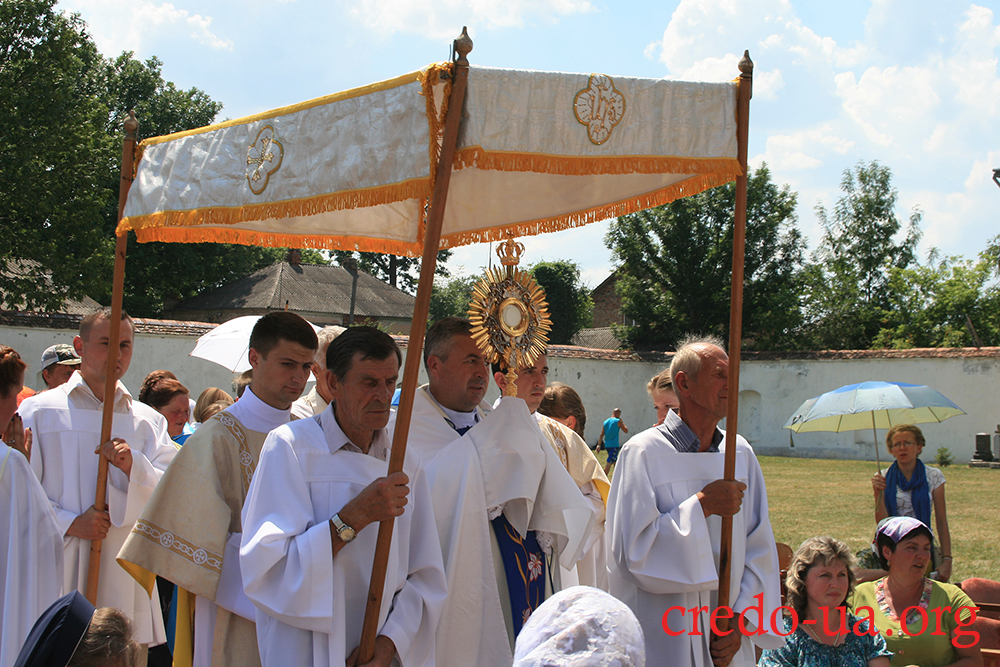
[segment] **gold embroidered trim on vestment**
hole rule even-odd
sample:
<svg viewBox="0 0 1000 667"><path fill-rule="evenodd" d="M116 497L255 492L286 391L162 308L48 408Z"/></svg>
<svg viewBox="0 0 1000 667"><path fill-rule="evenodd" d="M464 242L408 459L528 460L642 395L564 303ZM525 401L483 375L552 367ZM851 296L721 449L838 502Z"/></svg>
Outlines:
<svg viewBox="0 0 1000 667"><path fill-rule="evenodd" d="M239 443L239 449L240 461L243 473L243 490L245 496L248 492L249 487L255 468L255 462L249 449L246 432L238 421L228 413L221 412L213 417L221 423Z"/></svg>
<svg viewBox="0 0 1000 667"><path fill-rule="evenodd" d="M198 566L221 575L221 568L223 557L198 546L144 519L139 519L131 532L151 541Z"/></svg>

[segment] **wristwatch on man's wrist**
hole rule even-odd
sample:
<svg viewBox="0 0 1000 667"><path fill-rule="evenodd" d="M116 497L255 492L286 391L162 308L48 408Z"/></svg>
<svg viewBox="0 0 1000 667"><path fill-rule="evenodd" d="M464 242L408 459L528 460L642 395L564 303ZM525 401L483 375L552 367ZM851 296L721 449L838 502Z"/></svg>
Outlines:
<svg viewBox="0 0 1000 667"><path fill-rule="evenodd" d="M346 524L340 519L339 514L336 514L330 519L335 529L340 540L346 544L354 540L356 536L356 531L351 527Z"/></svg>

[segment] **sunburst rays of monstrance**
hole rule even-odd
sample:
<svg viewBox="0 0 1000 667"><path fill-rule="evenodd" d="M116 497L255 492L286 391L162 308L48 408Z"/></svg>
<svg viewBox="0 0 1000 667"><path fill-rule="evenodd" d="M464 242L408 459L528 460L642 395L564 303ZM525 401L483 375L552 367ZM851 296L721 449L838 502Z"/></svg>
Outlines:
<svg viewBox="0 0 1000 667"><path fill-rule="evenodd" d="M502 267L490 268L474 287L468 314L473 325L472 336L490 364L502 361L507 370L505 395L516 396L517 369L530 365L545 351L551 325L544 291L529 274L517 268L525 246L509 238L495 249Z"/></svg>

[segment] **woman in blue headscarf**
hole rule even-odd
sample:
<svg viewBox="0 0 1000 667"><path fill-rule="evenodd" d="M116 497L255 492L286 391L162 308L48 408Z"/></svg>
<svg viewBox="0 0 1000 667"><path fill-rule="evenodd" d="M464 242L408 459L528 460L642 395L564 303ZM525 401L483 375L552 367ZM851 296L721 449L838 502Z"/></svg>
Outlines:
<svg viewBox="0 0 1000 667"><path fill-rule="evenodd" d="M899 424L889 430L886 437L886 445L895 462L887 469L873 476L872 481L876 504L876 523L891 516L905 516L915 518L928 526L934 525L936 529L935 537L941 552L936 554L931 567L937 571L937 580L948 581L952 571L952 547L946 512L944 475L939 469L927 466L918 458L925 445L925 440L919 428L910 424ZM935 521L931 523L932 509Z"/></svg>

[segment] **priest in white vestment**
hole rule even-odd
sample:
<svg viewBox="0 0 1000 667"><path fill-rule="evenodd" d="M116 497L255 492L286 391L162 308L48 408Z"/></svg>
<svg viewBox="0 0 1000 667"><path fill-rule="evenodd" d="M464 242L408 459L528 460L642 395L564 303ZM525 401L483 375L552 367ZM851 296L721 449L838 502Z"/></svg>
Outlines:
<svg viewBox="0 0 1000 667"><path fill-rule="evenodd" d="M407 452L419 458L434 492L432 498L448 585L448 596L438 629L436 650L439 665L475 665L479 667L507 667L511 664L515 637L534 605L516 612L516 603L524 606L525 599L511 601L512 573L499 543L497 521L505 522L516 544L535 538L545 557L544 567L532 558L522 576L526 587L544 585L544 595L531 601L539 606L546 596L561 589L559 565L569 568L577 562L594 521L594 510L578 489L521 399L504 398L494 411L483 400L490 373L484 357L470 334L471 324L462 318L447 318L434 324L426 335L424 360L431 383L416 391Z"/></svg>
<svg viewBox="0 0 1000 667"><path fill-rule="evenodd" d="M302 419L314 416L323 412L332 399L328 392L325 383L320 380L326 369L326 355L330 342L347 329L343 327L330 325L324 327L317 333L318 345L312 370L316 382L309 392L293 402L291 409L291 419Z"/></svg>
<svg viewBox="0 0 1000 667"><path fill-rule="evenodd" d="M0 344L0 432L17 450L5 444L0 444L0 667L11 667L17 658L24 642L38 617L62 595L62 574L63 540L50 503L22 452L31 453L29 433L26 441L21 419L16 414L18 393L23 385L25 365L15 350Z"/></svg>
<svg viewBox="0 0 1000 667"><path fill-rule="evenodd" d="M111 321L108 309L85 316L73 344L81 359L80 367L65 384L24 400L19 410L35 441L30 463L54 509L59 528L65 537L63 578L64 590L86 592L91 540L103 539L96 607L110 606L121 610L133 620L136 642L153 647L166 641L158 595L150 595L116 563L116 555L178 449L168 436L164 417L141 402L134 402L119 378L127 371L132 355L134 331L131 319L122 312L119 358L114 379L105 377ZM100 443L105 381L115 381L111 442ZM109 459L107 498L108 511L100 512L94 508L99 454Z"/></svg>
<svg viewBox="0 0 1000 667"><path fill-rule="evenodd" d="M754 453L743 438L737 437L736 482L724 482L724 433L716 426L726 413L728 389L728 356L714 341L697 340L681 346L671 365L674 387L680 402L680 415L668 411L663 423L633 437L622 449L613 478L607 525L610 556L610 592L631 607L642 624L646 642L647 664L675 667L746 666L755 665L754 644L767 649L783 645L783 639L772 630L772 618L780 619L779 573L774 537L770 526L764 479ZM717 603L719 545L721 516L733 516L730 607L736 616L730 620L731 634L716 637L710 619ZM739 630L739 616L745 610L746 635Z"/></svg>
<svg viewBox="0 0 1000 667"><path fill-rule="evenodd" d="M563 568L561 574L563 588L578 585L590 586L606 591L608 587L606 553L604 542L606 504L610 489L610 483L594 454L580 436L568 427L542 414L538 410L544 398L548 374L547 354L540 354L531 365L519 368L514 383L517 388L517 397L523 399L534 416L544 436L551 446L585 498L589 501L595 513L595 521L583 547L583 555L573 568ZM506 370L499 363L492 366L494 380L501 392L505 392L507 385Z"/></svg>
<svg viewBox="0 0 1000 667"><path fill-rule="evenodd" d="M446 588L428 481L408 456L404 471L385 476L391 436L386 428L401 356L391 336L370 327L352 327L329 346L328 369L322 378L335 401L320 415L292 422L273 431L265 442L244 510L241 564L247 594L257 607L257 636L263 666L306 665L321 667L355 664L370 581L379 521L395 518L372 665L418 667L452 664L435 658L435 632Z"/></svg>
<svg viewBox="0 0 1000 667"><path fill-rule="evenodd" d="M310 323L294 313L280 311L263 315L251 331L248 354L253 371L251 382L239 400L206 422L186 441L120 552L118 560L141 580L144 569L179 585L174 658L190 660L194 667L252 667L261 663L256 644L255 608L245 595L238 561L242 530L241 513L266 435L289 420L291 403L301 395L313 364L318 339ZM190 616L194 610L192 642Z"/></svg>

